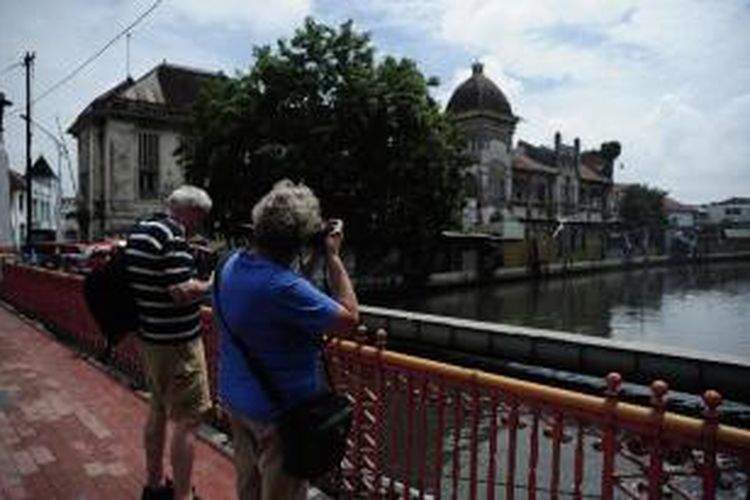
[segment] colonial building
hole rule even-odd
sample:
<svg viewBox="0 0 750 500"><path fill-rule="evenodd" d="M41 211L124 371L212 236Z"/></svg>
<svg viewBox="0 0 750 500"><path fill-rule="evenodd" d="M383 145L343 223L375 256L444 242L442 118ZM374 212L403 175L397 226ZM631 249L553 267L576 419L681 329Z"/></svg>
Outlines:
<svg viewBox="0 0 750 500"><path fill-rule="evenodd" d="M9 213L11 228L11 242L13 246L17 248L24 243L26 232L26 185L24 176L9 168L8 173L10 193L10 208Z"/></svg>
<svg viewBox="0 0 750 500"><path fill-rule="evenodd" d="M44 157L40 156L34 163L31 170L32 180L32 241L51 241L60 239L61 219L61 209L60 186L59 180ZM19 247L25 243L27 219L26 188L26 178L11 168L8 172L10 208L9 213L13 246Z"/></svg>
<svg viewBox="0 0 750 500"><path fill-rule="evenodd" d="M733 197L725 200L708 204L703 207L707 211L706 223L711 224L736 225L750 227L750 197Z"/></svg>
<svg viewBox="0 0 750 500"><path fill-rule="evenodd" d="M60 206L61 200L60 181L44 157L40 156L34 163L30 173L32 180L32 234L34 239L47 241L59 239L57 233L60 226Z"/></svg>
<svg viewBox="0 0 750 500"><path fill-rule="evenodd" d="M463 231L475 234L479 233L503 240L522 240L526 243L510 261L506 255L505 265L526 263L531 253L536 258L548 261L575 252L586 258L600 257L603 251L606 224L614 217L612 195L614 160L620 153L618 142L605 143L599 150L582 151L579 138L565 145L559 132L555 134L553 146L535 145L520 140L514 148L513 136L518 119L504 94L484 73L480 62L472 65L472 75L456 89L449 101L447 109L466 138L467 150L475 162L467 170L465 185L467 195L463 211ZM504 244L506 254L511 245ZM535 247L529 250L530 241Z"/></svg>
<svg viewBox="0 0 750 500"><path fill-rule="evenodd" d="M13 104L5 98L5 94L0 91L0 204L0 243L0 247L5 247L13 243L13 238L11 226L10 213L13 207L7 205L11 202L10 185L10 172L8 155L5 149L4 142L4 108Z"/></svg>
<svg viewBox="0 0 750 500"><path fill-rule="evenodd" d="M465 181L466 198L462 216L464 230L486 231L505 235L510 215L510 202L512 195L512 140L518 118L513 114L509 101L498 87L484 75L482 63L475 63L472 67L472 76L458 87L450 98L447 109L466 137L466 150L475 161L467 170Z"/></svg>
<svg viewBox="0 0 750 500"><path fill-rule="evenodd" d="M177 162L175 154L188 123L190 109L205 82L219 76L213 73L171 65L164 62L136 80L128 78L92 101L77 118L69 130L78 140L79 184L80 207L78 211L81 235L85 239L97 239L104 236L125 231L136 219L159 209L166 195L183 182L183 173Z"/></svg>

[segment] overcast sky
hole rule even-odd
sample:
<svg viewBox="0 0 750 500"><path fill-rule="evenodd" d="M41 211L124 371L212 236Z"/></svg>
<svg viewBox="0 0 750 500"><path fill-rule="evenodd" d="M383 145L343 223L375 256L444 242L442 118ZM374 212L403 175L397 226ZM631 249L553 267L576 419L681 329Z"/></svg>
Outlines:
<svg viewBox="0 0 750 500"><path fill-rule="evenodd" d="M521 117L514 139L551 145L555 130L560 130L566 143L580 136L584 149L595 148L603 141L618 140L623 144L622 167L615 172L617 182L644 182L668 190L673 197L688 203L713 201L736 195L750 196L750 0L529 0L520 1L440 0L376 0L349 2L329 0L165 0L131 35L131 73L137 78L162 60L232 74L251 65L251 47L289 35L307 14L333 24L352 18L359 29L369 31L380 53L414 58L426 74L438 76L443 84L434 93L444 106L454 87L470 75L470 63L476 58L485 63L485 72L507 94L515 114ZM97 50L154 2L150 0L0 0L0 87L16 105L6 118L6 144L13 168L21 170L25 162L24 123L15 114L23 110L24 84L22 68L5 69L20 60L25 49L37 52L33 91L38 95ZM36 104L33 111L39 122L55 132L57 118L65 130L92 99L126 77L125 43L121 40L73 80ZM43 153L55 167L58 155L52 141L36 132L34 156ZM75 163L75 139L66 136Z"/></svg>

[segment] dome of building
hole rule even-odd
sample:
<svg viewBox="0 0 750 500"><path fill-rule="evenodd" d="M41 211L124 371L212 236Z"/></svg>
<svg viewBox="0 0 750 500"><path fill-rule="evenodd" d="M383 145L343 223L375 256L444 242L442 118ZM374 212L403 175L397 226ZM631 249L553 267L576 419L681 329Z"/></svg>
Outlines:
<svg viewBox="0 0 750 500"><path fill-rule="evenodd" d="M472 76L460 85L453 93L448 103L447 111L453 114L458 114L475 111L487 111L503 115L513 116L510 104L504 94L492 81L483 74L483 65L477 62L472 65Z"/></svg>

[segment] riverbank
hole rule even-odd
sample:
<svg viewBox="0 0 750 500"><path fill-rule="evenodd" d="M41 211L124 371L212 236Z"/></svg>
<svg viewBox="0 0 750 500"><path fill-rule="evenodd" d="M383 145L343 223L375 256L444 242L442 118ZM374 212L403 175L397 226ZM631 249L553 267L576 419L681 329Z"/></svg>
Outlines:
<svg viewBox="0 0 750 500"><path fill-rule="evenodd" d="M525 280L535 280L591 273L623 270L637 268L691 264L697 264L730 260L750 260L750 251L705 254L691 259L675 259L665 255L649 255L633 257L628 259L607 259L591 261L561 262L543 264L536 273L529 267L504 267L487 274L481 274L475 271L463 271L436 273L429 276L424 286L431 289L471 286L478 284L495 284ZM386 279L379 283L373 280L360 283L366 292L386 291L401 286L400 280Z"/></svg>

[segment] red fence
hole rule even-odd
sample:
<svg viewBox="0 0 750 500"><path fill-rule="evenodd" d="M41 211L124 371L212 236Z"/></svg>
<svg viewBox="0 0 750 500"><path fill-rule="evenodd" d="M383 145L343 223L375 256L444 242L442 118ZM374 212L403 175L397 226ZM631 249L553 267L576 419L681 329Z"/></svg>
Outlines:
<svg viewBox="0 0 750 500"><path fill-rule="evenodd" d="M750 460L750 431L719 425L716 410L722 398L713 390L704 394L705 412L702 421L666 412L667 388L663 382L653 382L652 407L640 407L618 401L621 378L615 373L607 377L605 397L596 397L408 356L383 349L384 332L371 333L362 328L355 342L335 340L327 344L335 384L355 402L355 425L343 470L344 491L367 497L456 498L572 497L621 498L747 498ZM6 265L3 273L2 294L4 299L68 336L90 353L100 352L105 347L82 299L82 281L79 277L22 266ZM136 380L143 378L135 341L129 340L116 348L114 363ZM215 379L216 346L210 309L204 311L204 336L212 383Z"/></svg>

